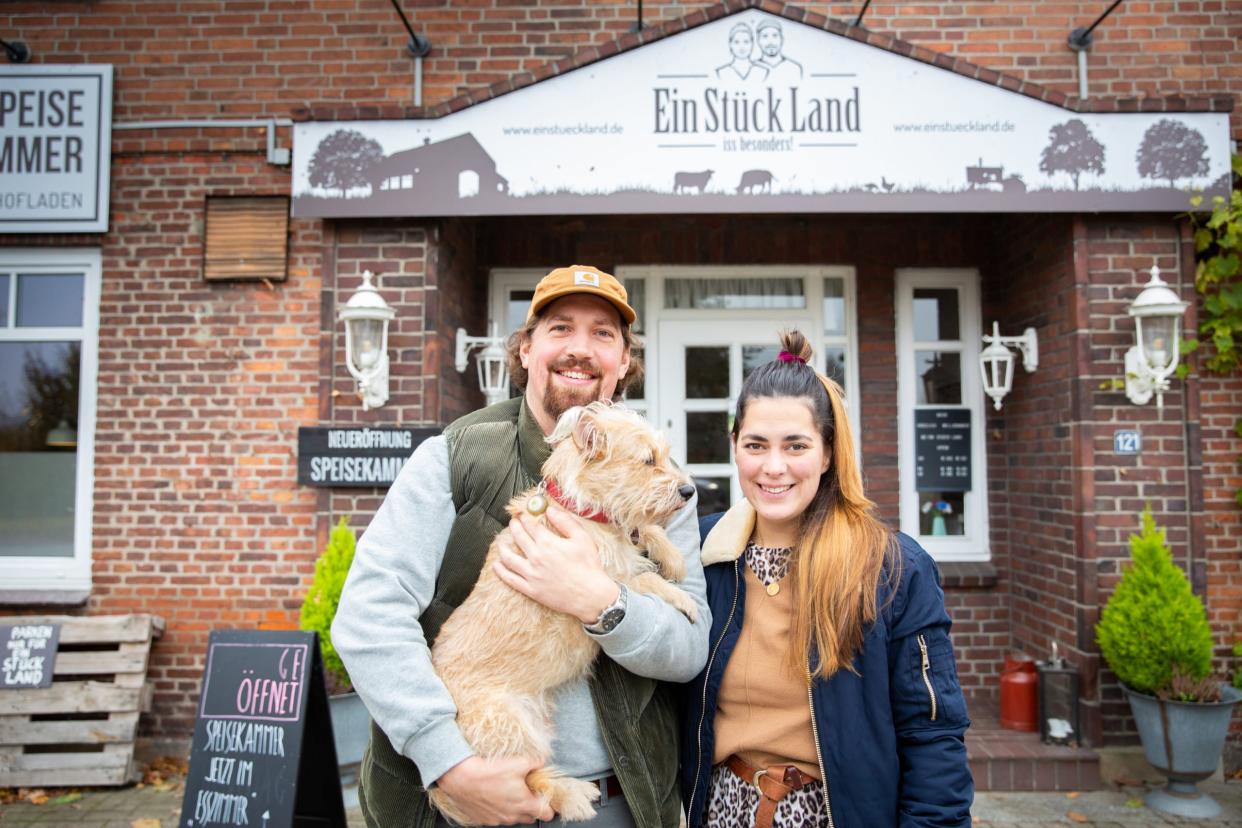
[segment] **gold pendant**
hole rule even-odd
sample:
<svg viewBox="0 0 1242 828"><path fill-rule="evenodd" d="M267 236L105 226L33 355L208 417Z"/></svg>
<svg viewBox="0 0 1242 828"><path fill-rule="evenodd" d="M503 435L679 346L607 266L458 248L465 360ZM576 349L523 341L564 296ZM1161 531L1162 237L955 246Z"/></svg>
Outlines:
<svg viewBox="0 0 1242 828"><path fill-rule="evenodd" d="M780 586L779 582L774 582L766 585L766 591L769 596L776 596L780 591Z"/></svg>
<svg viewBox="0 0 1242 828"><path fill-rule="evenodd" d="M526 504L526 509L531 515L540 516L546 511L548 504L547 498L542 494L535 494L529 498Z"/></svg>

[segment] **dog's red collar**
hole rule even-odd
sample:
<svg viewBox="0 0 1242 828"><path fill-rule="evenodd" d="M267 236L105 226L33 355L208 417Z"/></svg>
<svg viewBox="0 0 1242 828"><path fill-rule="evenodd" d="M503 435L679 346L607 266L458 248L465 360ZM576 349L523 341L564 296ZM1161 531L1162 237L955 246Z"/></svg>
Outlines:
<svg viewBox="0 0 1242 828"><path fill-rule="evenodd" d="M566 500L562 492L553 480L544 478L543 488L551 498L564 508L584 518L601 523L609 523L611 519L602 511L589 512L579 510L571 503Z"/></svg>

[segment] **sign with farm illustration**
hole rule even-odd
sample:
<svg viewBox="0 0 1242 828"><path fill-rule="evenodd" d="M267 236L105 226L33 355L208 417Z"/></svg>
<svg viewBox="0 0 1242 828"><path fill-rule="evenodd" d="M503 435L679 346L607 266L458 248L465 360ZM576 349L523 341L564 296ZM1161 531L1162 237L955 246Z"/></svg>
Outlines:
<svg viewBox="0 0 1242 828"><path fill-rule="evenodd" d="M752 8L438 118L422 120L301 123L295 129L293 185L295 216L336 217L596 213L1085 211L1183 211L1191 192L1226 193L1229 168L1229 124L1225 113L1132 113L1082 114Z"/></svg>

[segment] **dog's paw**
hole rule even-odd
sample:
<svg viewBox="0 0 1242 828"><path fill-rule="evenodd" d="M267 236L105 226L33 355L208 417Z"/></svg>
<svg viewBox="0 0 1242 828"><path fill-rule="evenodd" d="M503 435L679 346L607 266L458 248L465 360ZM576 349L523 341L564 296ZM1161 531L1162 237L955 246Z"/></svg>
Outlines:
<svg viewBox="0 0 1242 828"><path fill-rule="evenodd" d="M673 589L670 598L670 604L676 609L684 614L691 623L695 623L698 617L696 604L688 594L679 589Z"/></svg>
<svg viewBox="0 0 1242 828"><path fill-rule="evenodd" d="M561 778L553 784L550 791L552 808L563 822L585 821L592 819L597 814L593 805L600 797L599 788L593 783L571 778Z"/></svg>

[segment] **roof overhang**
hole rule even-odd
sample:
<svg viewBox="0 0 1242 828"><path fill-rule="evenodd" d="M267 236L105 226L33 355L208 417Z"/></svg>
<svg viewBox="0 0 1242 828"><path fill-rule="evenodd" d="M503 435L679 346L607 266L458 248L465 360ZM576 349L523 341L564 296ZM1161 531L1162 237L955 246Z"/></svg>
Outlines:
<svg viewBox="0 0 1242 828"><path fill-rule="evenodd" d="M293 186L294 215L323 217L652 213L1185 211L1192 192L1227 193L1230 171L1228 114L1233 98L1117 100L1080 100L941 54L767 1L712 7L644 34L632 34L442 105L423 118L305 122L295 125ZM458 159L438 145L467 134L478 146ZM383 163L400 152L406 169Z"/></svg>

